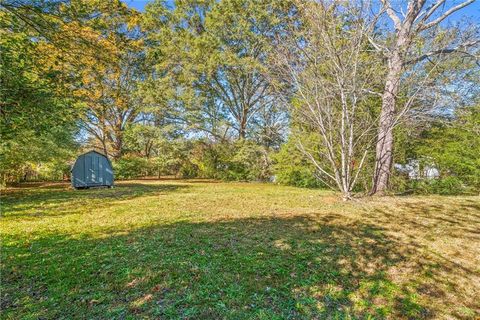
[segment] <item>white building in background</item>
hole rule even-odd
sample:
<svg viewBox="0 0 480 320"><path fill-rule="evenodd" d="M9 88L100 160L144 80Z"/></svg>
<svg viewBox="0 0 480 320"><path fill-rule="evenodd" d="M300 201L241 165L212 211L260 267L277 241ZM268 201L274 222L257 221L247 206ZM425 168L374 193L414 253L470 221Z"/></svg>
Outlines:
<svg viewBox="0 0 480 320"><path fill-rule="evenodd" d="M422 179L434 179L439 177L440 173L438 169L434 166L425 165L421 170L420 165L420 160L411 160L406 164L395 164L394 167L397 170L403 173L408 174L409 179L413 180Z"/></svg>

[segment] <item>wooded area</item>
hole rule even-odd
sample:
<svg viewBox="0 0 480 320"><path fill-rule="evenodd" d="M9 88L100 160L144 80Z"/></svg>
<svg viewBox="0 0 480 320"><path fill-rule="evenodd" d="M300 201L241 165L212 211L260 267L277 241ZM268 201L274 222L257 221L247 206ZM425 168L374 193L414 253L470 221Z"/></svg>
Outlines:
<svg viewBox="0 0 480 320"><path fill-rule="evenodd" d="M340 191L346 200L355 194L418 193L477 193L480 189L480 37L478 21L465 19L449 20L450 15L460 13L475 0L457 1L334 1L266 0L151 1L141 13L119 1L79 0L1 0L0 5L0 115L1 126L0 167L2 184L32 180L57 180L66 178L77 155L93 148L109 156L114 166L116 179L170 175L244 181L268 181L304 187L327 187Z"/></svg>
<svg viewBox="0 0 480 320"><path fill-rule="evenodd" d="M480 2L472 0L111 0L0 0L0 314L2 319L302 319L480 319Z"/></svg>

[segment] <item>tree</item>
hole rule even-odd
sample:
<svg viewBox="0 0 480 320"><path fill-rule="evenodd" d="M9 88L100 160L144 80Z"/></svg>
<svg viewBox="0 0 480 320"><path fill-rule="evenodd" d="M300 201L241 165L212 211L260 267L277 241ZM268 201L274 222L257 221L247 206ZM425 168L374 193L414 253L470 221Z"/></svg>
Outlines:
<svg viewBox="0 0 480 320"><path fill-rule="evenodd" d="M454 53L469 55L468 49L479 43L477 32L473 31L454 32L452 37L441 28L441 22L455 12L474 2L474 0L469 0L448 6L445 0L439 0L431 3L425 0L409 0L405 8L402 2L395 5L390 0L382 0L383 7L380 14L386 13L394 27L394 33L382 40L373 35L368 38L373 46L384 55L387 61L387 70L382 97L382 107L380 116L376 149L376 162L371 194L383 194L387 189L392 165L394 141L393 129L399 118L403 116L414 103L416 94L422 92L421 82L417 82L415 93L408 98L401 107L397 105L402 84L408 72L412 71L418 74L421 64L427 61L432 62L436 58L442 58L446 55ZM378 15L374 19L374 23L381 20ZM427 73L425 79L431 74Z"/></svg>
<svg viewBox="0 0 480 320"><path fill-rule="evenodd" d="M137 83L144 75L142 34L138 27L139 14L118 0L103 1L89 0L80 0L60 1L56 0L44 1L24 0L26 1L7 1L0 3L10 15L23 24L39 42L38 46L44 57L44 66L57 74L64 89L74 101L75 107L82 110L81 124L84 130L96 139L105 154L109 154L118 159L123 154L123 134L126 127L133 122L139 113L139 100L135 94Z"/></svg>
<svg viewBox="0 0 480 320"><path fill-rule="evenodd" d="M308 139L318 143L310 146L301 141L297 142L298 146L318 170L318 176L325 184L342 192L344 199L350 199L354 188L364 165L374 137L375 121L375 97L371 93L378 81L378 73L382 74L382 69L373 55L371 47L368 42L368 37L371 31L363 13L369 11L361 5L336 2L302 2L298 1L297 5L302 25L292 26L298 30L291 33L295 35L280 45L278 54L273 57L274 65L277 69L279 79L293 84L293 97L289 96L292 115L299 130L309 134L317 135L319 139Z"/></svg>
<svg viewBox="0 0 480 320"><path fill-rule="evenodd" d="M48 57L44 52L45 40L40 38L36 30L32 30L26 22L10 11L0 6L0 132L1 138L0 151L1 175L0 180L2 184L9 180L18 180L24 173L26 167L30 165L60 159L64 160L68 158L75 147L74 136L77 131L76 120L78 116L77 110L72 107L74 100L64 91L63 78L57 71L49 67Z"/></svg>
<svg viewBox="0 0 480 320"><path fill-rule="evenodd" d="M80 101L84 111L84 116L82 120L83 128L98 141L105 154L110 155L115 159L120 158L124 151L124 133L127 127L134 122L141 111L140 100L136 94L138 82L142 80L145 76L142 35L137 23L139 18L137 12L129 9L119 1L113 1L105 8L94 5L90 7L91 12L96 14L85 23L98 38L98 47L89 48L93 54L101 50L100 59L81 58L81 67L75 69L80 79L73 88L75 94Z"/></svg>
<svg viewBox="0 0 480 320"><path fill-rule="evenodd" d="M172 9L162 1L157 1L148 6L145 21L149 40L154 44L149 51L154 61L155 69L153 80L156 84L154 91L167 90L173 83L177 89L171 93L174 99L181 100L184 110L182 120L190 128L204 132L216 139L223 139L234 134L238 139L245 139L252 131L259 114L268 107L273 112L282 112L278 102L273 94L269 80L265 75L266 70L265 65L266 53L271 47L270 41L281 21L279 16L286 5L280 1L259 2L247 0L237 0L215 1L178 1Z"/></svg>
<svg viewBox="0 0 480 320"><path fill-rule="evenodd" d="M157 156L163 151L159 149L163 144L167 143L168 132L166 132L157 126L146 123L136 123L129 126L125 132L125 148L127 152L132 152L148 159L154 156Z"/></svg>
<svg viewBox="0 0 480 320"><path fill-rule="evenodd" d="M454 177L461 181L468 186L480 189L480 105L478 105L463 108L456 110L454 119L449 121L437 121L434 126L423 133L415 147L417 156L434 164L435 167L439 169L441 179L447 177Z"/></svg>
<svg viewBox="0 0 480 320"><path fill-rule="evenodd" d="M117 160L124 152L124 133L127 127L133 123L141 111L140 99L136 95L136 86L142 75L141 51L133 45L123 43L120 50L113 59L101 65L93 64L82 70L83 81L76 92L85 106L85 115L82 122L85 130L96 138L106 154L110 154Z"/></svg>

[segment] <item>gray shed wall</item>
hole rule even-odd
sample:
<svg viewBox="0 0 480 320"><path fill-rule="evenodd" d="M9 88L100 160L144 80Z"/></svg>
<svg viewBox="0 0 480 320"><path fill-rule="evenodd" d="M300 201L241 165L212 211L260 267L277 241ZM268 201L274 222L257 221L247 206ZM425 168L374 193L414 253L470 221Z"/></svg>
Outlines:
<svg viewBox="0 0 480 320"><path fill-rule="evenodd" d="M72 186L75 188L99 186L113 186L114 178L113 173L113 169L109 160L103 155L97 152L91 151L78 157L71 171Z"/></svg>

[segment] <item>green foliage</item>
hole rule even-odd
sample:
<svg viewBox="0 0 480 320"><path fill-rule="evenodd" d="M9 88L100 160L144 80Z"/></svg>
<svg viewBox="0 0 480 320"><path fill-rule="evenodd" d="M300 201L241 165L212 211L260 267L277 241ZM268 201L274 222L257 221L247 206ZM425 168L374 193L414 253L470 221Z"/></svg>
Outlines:
<svg viewBox="0 0 480 320"><path fill-rule="evenodd" d="M355 172L363 158L363 149L374 141L375 125L368 120L378 118L379 98L369 94L363 97L356 111L359 118L353 128L360 133L366 124L368 128L356 144L350 159L344 162L339 154L342 144L339 134L342 120L340 108L331 115L330 158L316 127L298 115L305 102L317 100L315 88L311 99L292 98L290 114L285 110L285 101L278 102L278 93L292 89L286 79L276 79L277 67L271 60L283 50L275 50L285 40L305 42L312 34L310 29L298 39L303 24L300 12L291 1L217 0L195 1L154 1L148 5L145 13L139 13L118 0L107 1L89 0L16 1L8 0L0 3L0 183L30 179L60 179L66 174L81 141L101 148L114 157L117 178L172 175L179 177L198 177L237 181L266 181L275 176L278 183L306 187L325 187L321 179L332 185L333 168L339 163ZM441 176L438 181L410 181L400 176L393 181L397 190L448 194L480 190L480 115L479 106L458 111L454 120L425 129L403 124L396 128L395 163L405 163L412 158L440 169ZM321 37L309 53L302 47L295 59L288 59L294 68L306 68L306 87L317 88L313 81L320 71L323 89L331 79L332 58L315 65L301 67L306 52L325 60L322 50L326 50ZM353 191L369 189L373 167L372 150L369 151ZM368 43L360 61L368 66L375 58ZM338 98L335 90L327 90L326 105ZM300 140L311 156L307 159L296 145ZM322 174L312 163L312 159L328 170ZM382 69L376 67L365 78L378 71L381 79ZM366 82L375 88L383 82ZM347 19L338 22L339 32ZM290 120L290 138L285 126ZM347 46L347 38L337 44ZM441 72L456 68L444 66ZM414 130L422 134L411 135Z"/></svg>
<svg viewBox="0 0 480 320"><path fill-rule="evenodd" d="M151 125L138 124L134 124L127 127L124 133L124 144L125 152L130 153L134 153L148 158L160 152L165 143L164 138L163 132L161 128Z"/></svg>
<svg viewBox="0 0 480 320"><path fill-rule="evenodd" d="M143 23L149 44L147 52L150 61L156 71L149 80L145 92L147 99L163 106L166 101L175 101L171 106L191 128L219 141L226 137L252 138L253 130L262 130L269 135L261 139L269 143L278 139L277 130L271 130L271 124L261 119L262 111L266 110L280 114L285 111L275 107L273 91L266 74L266 58L276 34L280 34L282 18L291 1L270 0L261 2L252 0L198 1L188 0L175 2L174 6L164 1L155 1L147 6L143 19Z"/></svg>
<svg viewBox="0 0 480 320"><path fill-rule="evenodd" d="M149 170L149 163L146 158L139 157L132 155L127 155L117 160L112 163L114 170L116 180L117 179L129 179L141 177L147 175Z"/></svg>
<svg viewBox="0 0 480 320"><path fill-rule="evenodd" d="M269 167L270 161L266 152L262 147L250 141L244 140L240 140L232 145L231 155L227 155L229 158L224 158L224 162L227 164L224 179L231 180L245 180L249 181L266 180L270 178L270 169Z"/></svg>
<svg viewBox="0 0 480 320"><path fill-rule="evenodd" d="M0 182L17 180L24 174L24 169L40 162L47 162L61 159L65 161L70 157L75 146L74 135L77 131L75 120L77 114L75 109L71 107L72 101L62 90L62 86L56 72L43 69L38 50L39 43L32 42L28 34L20 31L14 32L0 29L0 81L1 89L0 104L1 108L0 127L1 142L0 147ZM5 13L0 11L0 18Z"/></svg>
<svg viewBox="0 0 480 320"><path fill-rule="evenodd" d="M140 154L131 153L114 162L116 177L123 179L148 176L174 175L184 178L193 178L197 177L236 181L250 181L269 180L271 175L269 154L262 147L251 141L243 140L219 143L212 143L202 140L191 141L183 140L165 140L159 139L154 150L155 156L147 158Z"/></svg>
<svg viewBox="0 0 480 320"><path fill-rule="evenodd" d="M184 163L183 164L180 168L179 173L181 177L187 179L194 178L199 176L199 167L191 162L188 161Z"/></svg>
<svg viewBox="0 0 480 320"><path fill-rule="evenodd" d="M162 144L157 156L151 160L154 164L153 168L157 171L152 173L152 175L158 174L158 176L163 175L178 175L182 176L185 173L185 176L192 177L197 175L191 169L189 175L184 172L180 172L183 167L190 166L190 157L189 155L193 147L193 143L187 140L179 139L177 140L162 140Z"/></svg>
<svg viewBox="0 0 480 320"><path fill-rule="evenodd" d="M267 153L264 148L251 141L245 140L240 140L232 142L225 141L224 143L211 144L199 141L191 154L191 163L195 165L198 170L198 177L213 178L232 181L262 181L270 179L270 161Z"/></svg>
<svg viewBox="0 0 480 320"><path fill-rule="evenodd" d="M480 105L457 110L455 119L449 123L437 125L433 126L430 130L426 131L417 148L417 154L421 157L433 162L437 166L440 171L441 179L448 177L454 177L466 185L480 190Z"/></svg>
<svg viewBox="0 0 480 320"><path fill-rule="evenodd" d="M417 194L422 194L426 195L430 194L449 195L455 195L467 193L470 193L472 190L466 186L462 180L456 177L452 176L448 176L437 179L421 180L412 180L407 183L407 188Z"/></svg>
<svg viewBox="0 0 480 320"><path fill-rule="evenodd" d="M58 181L63 180L71 176L70 175L71 165L64 159L60 158L56 158L51 161L47 162L43 162L37 165L32 165L30 167L32 175L29 175L29 169L26 170L25 180L27 181L31 180L48 181Z"/></svg>
<svg viewBox="0 0 480 320"><path fill-rule="evenodd" d="M434 122L424 129L418 128L419 133L397 130L397 137L396 158L399 163L408 163L409 159L419 161L420 171L426 166L438 169L440 176L435 179L410 180L406 175L396 174L392 181L394 190L398 192L412 192L422 194L451 194L474 193L480 189L480 106L476 105L457 110L454 119Z"/></svg>
<svg viewBox="0 0 480 320"><path fill-rule="evenodd" d="M325 187L325 185L321 183L315 175L315 169L313 165L299 149L294 140L295 139L289 139L273 157L274 165L275 181L281 184L290 185L300 187L314 188L319 187Z"/></svg>

